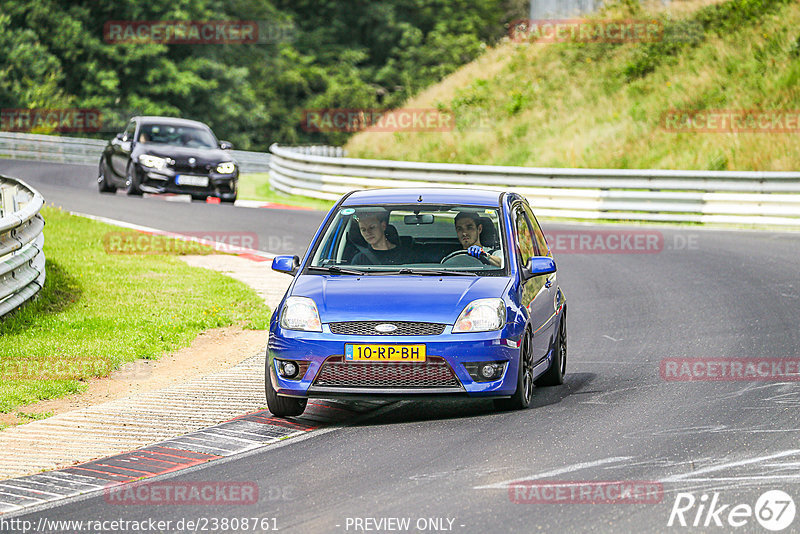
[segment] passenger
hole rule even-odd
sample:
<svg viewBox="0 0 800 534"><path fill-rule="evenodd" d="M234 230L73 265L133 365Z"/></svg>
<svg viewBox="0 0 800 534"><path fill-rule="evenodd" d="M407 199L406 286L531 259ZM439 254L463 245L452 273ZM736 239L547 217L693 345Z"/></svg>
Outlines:
<svg viewBox="0 0 800 534"><path fill-rule="evenodd" d="M469 255L479 259L485 263L498 267L502 267L503 259L503 252L499 249L485 249L481 243L480 237L483 230L483 226L477 214L463 211L458 213L455 219L455 227L458 238L463 248Z"/></svg>
<svg viewBox="0 0 800 534"><path fill-rule="evenodd" d="M356 220L359 226L360 233L368 245L368 249L363 249L355 255L352 261L352 265L394 265L403 263L407 261L407 253L399 246L388 240L386 233L388 222L388 212L382 211L365 211L360 215L356 214Z"/></svg>

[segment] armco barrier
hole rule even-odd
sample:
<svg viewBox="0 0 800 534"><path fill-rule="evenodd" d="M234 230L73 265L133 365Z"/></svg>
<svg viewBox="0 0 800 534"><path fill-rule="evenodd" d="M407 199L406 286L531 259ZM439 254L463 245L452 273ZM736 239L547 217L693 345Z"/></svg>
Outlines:
<svg viewBox="0 0 800 534"><path fill-rule="evenodd" d="M10 178L0 176L0 318L14 310L36 295L43 286L45 278L45 257L43 252L44 238L43 232L44 222L39 212L44 203L42 196L23 182Z"/></svg>
<svg viewBox="0 0 800 534"><path fill-rule="evenodd" d="M17 159L27 159L40 161L89 165L97 166L107 141L92 139L7 132L0 132L0 155ZM231 150L231 154L239 163L241 172L247 173L268 172L269 166L270 154L258 152Z"/></svg>
<svg viewBox="0 0 800 534"><path fill-rule="evenodd" d="M382 187L416 187L437 186L513 190L526 196L540 216L587 219L747 224L785 227L800 226L800 172L698 171L583 169L539 168L410 162L360 159L314 155L276 144L271 146L270 176L272 187L287 193L332 200L351 190Z"/></svg>

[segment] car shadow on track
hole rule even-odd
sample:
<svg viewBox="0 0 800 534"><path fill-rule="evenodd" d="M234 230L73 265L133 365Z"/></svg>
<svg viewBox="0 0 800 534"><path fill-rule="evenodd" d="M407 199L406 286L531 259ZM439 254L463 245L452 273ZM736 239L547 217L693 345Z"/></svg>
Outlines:
<svg viewBox="0 0 800 534"><path fill-rule="evenodd" d="M526 411L498 411L491 400L471 399L467 398L463 399L400 401L395 408L375 417L371 417L353 426L371 426L408 423L413 422L450 420L492 416L511 416L541 409L545 409L549 406L558 404L569 396L577 393L593 382L597 375L593 373L567 374L563 386L535 388L531 404Z"/></svg>

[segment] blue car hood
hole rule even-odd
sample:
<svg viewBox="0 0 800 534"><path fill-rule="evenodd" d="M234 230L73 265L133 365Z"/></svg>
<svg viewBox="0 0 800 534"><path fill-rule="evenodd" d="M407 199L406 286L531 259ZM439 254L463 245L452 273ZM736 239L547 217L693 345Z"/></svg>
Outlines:
<svg viewBox="0 0 800 534"><path fill-rule="evenodd" d="M384 321L415 321L453 324L468 303L479 298L502 298L510 279L505 277L437 276L348 276L302 275L297 279L291 295L310 297L316 302L322 323L346 321L365 321L369 320Z"/></svg>

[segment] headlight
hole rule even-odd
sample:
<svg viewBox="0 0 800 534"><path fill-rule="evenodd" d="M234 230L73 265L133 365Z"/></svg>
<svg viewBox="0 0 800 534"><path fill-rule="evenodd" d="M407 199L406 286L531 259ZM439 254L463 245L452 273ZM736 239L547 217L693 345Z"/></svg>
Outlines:
<svg viewBox="0 0 800 534"><path fill-rule="evenodd" d="M235 169L235 162L222 162L216 166L216 171L221 174L230 174L234 173Z"/></svg>
<svg viewBox="0 0 800 534"><path fill-rule="evenodd" d="M313 300L307 297L298 297L294 296L287 298L282 312L280 324L283 329L296 330L322 332L321 323L316 305Z"/></svg>
<svg viewBox="0 0 800 534"><path fill-rule="evenodd" d="M141 154L138 158L140 164L145 167L152 168L160 170L167 166L168 160L164 158L147 154Z"/></svg>
<svg viewBox="0 0 800 534"><path fill-rule="evenodd" d="M453 333L468 332L478 332L496 330L502 328L505 323L506 315L506 307L502 299L497 298L477 299L467 305L460 315L453 328Z"/></svg>

